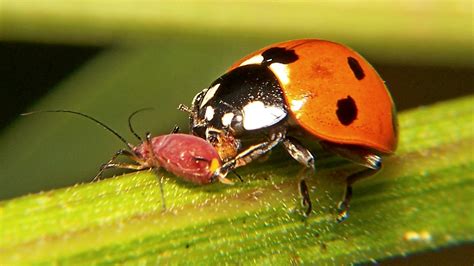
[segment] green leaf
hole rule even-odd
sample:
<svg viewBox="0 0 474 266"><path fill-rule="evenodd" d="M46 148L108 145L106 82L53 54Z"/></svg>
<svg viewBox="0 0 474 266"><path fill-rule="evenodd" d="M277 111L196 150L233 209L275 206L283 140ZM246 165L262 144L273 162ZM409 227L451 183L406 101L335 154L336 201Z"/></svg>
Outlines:
<svg viewBox="0 0 474 266"><path fill-rule="evenodd" d="M162 211L157 176L150 172L134 173L102 181L17 198L0 203L0 261L9 264L43 263L90 264L96 263L171 264L217 264L251 262L256 264L325 263L345 264L385 258L474 240L474 214L470 211L474 189L473 127L474 97L470 96L408 111L400 115L400 145L396 155L386 158L384 170L376 176L355 184L350 218L342 224L335 223L335 206L343 192L343 177L356 170L355 166L315 148L317 156L317 174L310 182L315 210L308 219L302 218L297 187L299 166L280 150L275 151L269 160L244 167L240 173L246 181L230 186L219 184L196 186L184 183L165 173L165 195L168 206L167 211Z"/></svg>

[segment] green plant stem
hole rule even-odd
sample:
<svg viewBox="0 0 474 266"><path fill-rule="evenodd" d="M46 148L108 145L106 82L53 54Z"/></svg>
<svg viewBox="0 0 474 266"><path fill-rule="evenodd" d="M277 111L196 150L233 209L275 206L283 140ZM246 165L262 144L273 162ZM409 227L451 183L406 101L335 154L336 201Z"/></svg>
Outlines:
<svg viewBox="0 0 474 266"><path fill-rule="evenodd" d="M470 211L474 190L473 125L474 97L470 96L408 111L400 115L400 145L396 155L386 158L384 170L378 176L356 183L349 219L341 224L335 222L336 212L335 207L343 192L343 177L356 170L355 166L317 149L317 175L310 183L315 210L307 220L302 216L297 186L299 166L281 151L274 152L269 160L246 167L240 173L246 182L230 186L216 184L205 186L195 186L184 183L165 173L165 195L168 205L166 211L162 211L157 177L151 172L137 172L97 182L25 196L0 203L0 262L7 264L38 263L146 263L217 264L243 262L262 264L310 262L318 264L349 263L380 259L474 240L474 214Z"/></svg>

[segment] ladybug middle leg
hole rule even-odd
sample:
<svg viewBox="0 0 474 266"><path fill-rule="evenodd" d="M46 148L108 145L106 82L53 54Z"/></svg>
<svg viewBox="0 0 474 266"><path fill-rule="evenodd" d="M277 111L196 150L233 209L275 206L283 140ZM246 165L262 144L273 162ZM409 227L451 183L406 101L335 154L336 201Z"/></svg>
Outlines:
<svg viewBox="0 0 474 266"><path fill-rule="evenodd" d="M312 212L312 204L309 195L309 190L306 181L307 177L314 175L315 170L314 161L314 157L309 150L302 145L299 141L294 138L287 136L285 131L279 131L272 135L269 141L253 145L240 153L232 159L226 162L216 174L216 176L221 175L225 175L230 171L234 169L245 165L267 153L281 142L289 154L300 163L305 166L301 175L302 177L299 184L299 188L302 198L302 205L306 207L305 214L307 216Z"/></svg>
<svg viewBox="0 0 474 266"><path fill-rule="evenodd" d="M325 149L366 168L365 169L350 175L346 178L346 187L343 199L338 205L338 214L337 221L341 222L348 218L348 212L352 195L352 185L357 181L375 174L381 170L382 166L382 157L362 147L354 146L349 146L326 142L320 142L321 146Z"/></svg>
<svg viewBox="0 0 474 266"><path fill-rule="evenodd" d="M314 176L315 170L315 161L314 157L310 151L305 147L296 139L292 137L287 136L283 142L285 148L288 153L297 161L305 167L303 170L302 174L300 174L301 178L299 185L300 192L302 199L302 205L307 208L304 215L309 216L312 210L312 205L306 180L309 177Z"/></svg>

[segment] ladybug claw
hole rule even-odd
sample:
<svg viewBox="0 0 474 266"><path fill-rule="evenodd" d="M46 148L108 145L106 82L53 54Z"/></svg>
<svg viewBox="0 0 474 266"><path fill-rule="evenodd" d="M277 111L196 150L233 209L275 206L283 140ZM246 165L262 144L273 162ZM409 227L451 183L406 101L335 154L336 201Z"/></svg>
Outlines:
<svg viewBox="0 0 474 266"><path fill-rule="evenodd" d="M346 220L349 216L349 215L348 211L349 207L346 202L342 201L338 204L338 214L336 219L338 223L340 223Z"/></svg>
<svg viewBox="0 0 474 266"><path fill-rule="evenodd" d="M307 207L304 213L305 218L306 217L309 217L312 211L312 205L310 201L303 200L302 205L304 206L302 207Z"/></svg>
<svg viewBox="0 0 474 266"><path fill-rule="evenodd" d="M349 216L349 213L346 211L342 211L344 212L339 213L337 218L336 219L338 223L344 222Z"/></svg>

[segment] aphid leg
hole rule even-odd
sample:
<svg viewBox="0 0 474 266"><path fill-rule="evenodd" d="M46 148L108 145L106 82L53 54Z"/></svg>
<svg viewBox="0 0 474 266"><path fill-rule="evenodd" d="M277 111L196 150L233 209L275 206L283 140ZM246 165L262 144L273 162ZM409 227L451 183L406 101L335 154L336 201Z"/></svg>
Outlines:
<svg viewBox="0 0 474 266"><path fill-rule="evenodd" d="M146 140L145 142L150 152L150 158L153 162L152 165L159 165L155 156L155 153L153 152L152 137L150 132L146 132L145 134Z"/></svg>
<svg viewBox="0 0 474 266"><path fill-rule="evenodd" d="M164 195L163 182L163 177L162 177L158 179L159 183L161 196L162 202L163 211L167 210L166 209L166 204ZM159 165L154 152L151 152L151 158L153 161L153 165L156 167L153 167L153 169L157 176L159 176L159 168L155 166ZM151 132L146 132L146 142L150 150L153 151L152 142Z"/></svg>
<svg viewBox="0 0 474 266"><path fill-rule="evenodd" d="M139 164L121 163L109 163L104 165L104 169L115 168L123 169L138 170L142 170L147 169L150 167Z"/></svg>
<svg viewBox="0 0 474 266"><path fill-rule="evenodd" d="M348 218L349 215L348 212L350 205L350 201L352 197L352 185L359 180L373 175L380 171L382 167L382 159L381 157L366 149L354 146L352 147L325 142L321 142L322 147L347 159L362 166L367 167L367 169L352 174L346 178L346 188L344 194L343 199L338 205L338 214L337 221L341 222Z"/></svg>
<svg viewBox="0 0 474 266"><path fill-rule="evenodd" d="M148 145L151 145L151 138L152 140L151 133L150 132L146 132L145 134L146 138L146 143L147 141Z"/></svg>
<svg viewBox="0 0 474 266"><path fill-rule="evenodd" d="M300 143L297 139L290 137L286 137L283 143L286 150L293 158L305 167L300 175L301 179L299 185L300 192L302 199L302 203L303 207L306 207L305 215L309 216L312 210L312 205L309 190L305 180L314 175L315 171L315 161L314 157L310 151Z"/></svg>
<svg viewBox="0 0 474 266"><path fill-rule="evenodd" d="M162 203L163 212L166 211L166 203L164 194L163 183L163 176L159 177L161 178L158 178L160 190ZM153 169L157 176L158 174L159 176L159 168L155 168L157 167L153 168Z"/></svg>
<svg viewBox="0 0 474 266"><path fill-rule="evenodd" d="M171 132L169 133L171 134L175 134L179 132L180 128L178 125L175 125Z"/></svg>
<svg viewBox="0 0 474 266"><path fill-rule="evenodd" d="M137 169L141 164L135 165L137 164L134 164L114 163L116 159L120 156L126 156L135 161L139 163L140 163L140 161L133 152L132 152L128 150L122 149L118 151L117 151L108 162L103 164L100 168L98 173L96 175L93 180L93 182L100 180L100 178L102 174L106 169L113 168L117 168L132 169L141 170L146 168Z"/></svg>

